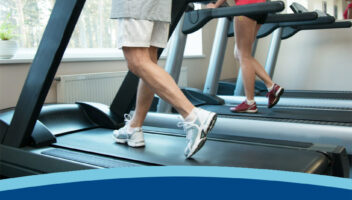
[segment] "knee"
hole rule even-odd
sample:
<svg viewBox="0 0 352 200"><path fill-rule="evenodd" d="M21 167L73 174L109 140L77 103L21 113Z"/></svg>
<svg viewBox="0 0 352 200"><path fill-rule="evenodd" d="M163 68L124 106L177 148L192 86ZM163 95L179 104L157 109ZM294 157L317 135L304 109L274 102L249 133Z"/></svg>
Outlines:
<svg viewBox="0 0 352 200"><path fill-rule="evenodd" d="M252 57L251 53L245 52L240 49L236 47L234 52L234 56L236 60L240 63L246 62L248 60L252 59Z"/></svg>
<svg viewBox="0 0 352 200"><path fill-rule="evenodd" d="M249 57L244 54L242 53L244 52L239 51L235 51L234 54L235 59L240 63L242 63L246 61L246 59L247 61Z"/></svg>
<svg viewBox="0 0 352 200"><path fill-rule="evenodd" d="M140 74L144 73L142 72L144 68L145 61L138 56L136 56L127 60L128 68L131 72L140 77Z"/></svg>

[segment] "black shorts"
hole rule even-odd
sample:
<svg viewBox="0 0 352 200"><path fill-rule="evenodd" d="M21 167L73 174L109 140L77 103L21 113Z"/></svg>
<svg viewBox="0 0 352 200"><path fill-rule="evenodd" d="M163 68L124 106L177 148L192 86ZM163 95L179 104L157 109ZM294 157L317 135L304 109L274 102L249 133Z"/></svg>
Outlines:
<svg viewBox="0 0 352 200"><path fill-rule="evenodd" d="M258 24L264 24L267 16L266 14L264 15L255 15L245 16L247 17L256 21L257 21Z"/></svg>

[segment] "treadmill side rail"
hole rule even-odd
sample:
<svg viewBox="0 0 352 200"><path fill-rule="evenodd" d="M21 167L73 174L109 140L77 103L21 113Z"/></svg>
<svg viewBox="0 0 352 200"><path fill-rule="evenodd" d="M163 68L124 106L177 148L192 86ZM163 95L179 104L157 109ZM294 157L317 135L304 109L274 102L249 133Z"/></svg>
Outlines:
<svg viewBox="0 0 352 200"><path fill-rule="evenodd" d="M56 142L56 139L53 133L42 123L38 120L35 123L35 124L34 128L29 140L28 145L30 145L36 147L40 147L52 144L52 143ZM9 110L0 114L0 144L2 144L4 138L7 131L10 126L11 121L13 117L14 112L13 110Z"/></svg>
<svg viewBox="0 0 352 200"><path fill-rule="evenodd" d="M95 169L100 167L88 165L83 163L79 163L56 158L55 157L45 156L39 153L34 153L26 149L19 148L15 148L3 145L0 144L0 153L7 156L0 156L0 175L7 177L15 177L48 173L60 172L69 171L89 169Z"/></svg>

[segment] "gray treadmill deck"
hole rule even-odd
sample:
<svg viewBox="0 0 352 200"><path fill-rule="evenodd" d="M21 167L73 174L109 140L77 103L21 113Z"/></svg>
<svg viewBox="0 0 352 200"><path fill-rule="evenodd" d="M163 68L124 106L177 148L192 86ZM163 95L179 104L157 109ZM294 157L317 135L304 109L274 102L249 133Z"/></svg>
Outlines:
<svg viewBox="0 0 352 200"><path fill-rule="evenodd" d="M352 92L350 91L325 91L307 90L285 90L285 92L282 97L304 98L308 98L325 99L337 99L348 100L352 100Z"/></svg>
<svg viewBox="0 0 352 200"><path fill-rule="evenodd" d="M342 124L346 126L348 125L352 126L352 112L345 110L326 110L322 109L320 110L309 108L298 108L292 107L294 108L286 107L283 108L279 106L269 109L263 106L258 106L258 113L235 113L230 111L231 106L223 105L205 105L200 108L218 113L219 115L230 116L237 116L241 117L241 116L253 118L259 117L260 118L274 119L289 120L302 120L315 122L319 122L320 124L329 123L338 123Z"/></svg>
<svg viewBox="0 0 352 200"><path fill-rule="evenodd" d="M191 165L212 166L229 166L253 168L281 170L311 173L324 173L330 163L327 157L320 153L311 151L255 145L244 144L231 141L218 141L209 139L203 148L191 159L186 159L183 153L186 143L185 138L183 137L145 133L146 147L138 148L132 148L122 144L116 144L112 137L112 130L99 128L66 135L59 136L54 146L87 152L117 158L136 161L147 164L166 165L180 165L187 166Z"/></svg>

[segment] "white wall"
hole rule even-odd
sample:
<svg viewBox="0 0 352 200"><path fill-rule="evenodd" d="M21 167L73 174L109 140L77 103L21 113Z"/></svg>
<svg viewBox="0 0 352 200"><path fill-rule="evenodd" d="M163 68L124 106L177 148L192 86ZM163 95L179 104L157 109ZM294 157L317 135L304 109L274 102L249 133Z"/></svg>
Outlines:
<svg viewBox="0 0 352 200"><path fill-rule="evenodd" d="M352 29L326 30L302 31L291 38L283 41L280 52L276 70L274 76L274 81L282 85L288 89L301 89L324 90L339 90L352 91L352 81L351 77L352 73L352 65L350 60L350 56L352 51ZM270 43L270 36L260 41L258 48L257 59L264 64L265 62L267 50Z"/></svg>

